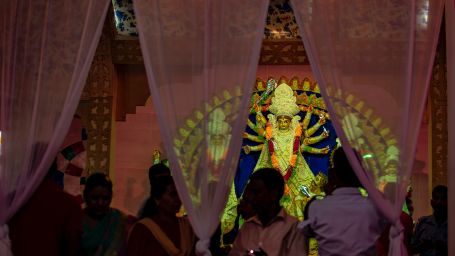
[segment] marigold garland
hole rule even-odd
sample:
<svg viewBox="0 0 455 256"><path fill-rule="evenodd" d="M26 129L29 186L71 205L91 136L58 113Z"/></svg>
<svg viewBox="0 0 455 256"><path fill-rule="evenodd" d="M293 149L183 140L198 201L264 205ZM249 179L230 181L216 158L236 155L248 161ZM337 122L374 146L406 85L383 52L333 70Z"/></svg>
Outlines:
<svg viewBox="0 0 455 256"><path fill-rule="evenodd" d="M295 130L295 134L293 146L293 153L290 158L289 162L289 166L287 167L286 172L283 176L286 182L292 175L292 173L296 165L297 157L298 151L299 153L300 140L302 133L302 129L300 125L298 125ZM272 140L273 136L273 133L272 128L270 123L268 123L266 129L266 137L270 154L271 154L271 159L272 165L275 169L280 171L281 174L283 172L280 168L278 160L275 151L274 144Z"/></svg>

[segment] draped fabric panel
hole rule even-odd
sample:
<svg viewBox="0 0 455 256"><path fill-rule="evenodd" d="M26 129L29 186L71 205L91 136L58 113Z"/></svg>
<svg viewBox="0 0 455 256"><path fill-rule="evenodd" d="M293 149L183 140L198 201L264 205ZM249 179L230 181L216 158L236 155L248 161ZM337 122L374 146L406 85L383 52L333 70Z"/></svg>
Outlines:
<svg viewBox="0 0 455 256"><path fill-rule="evenodd" d="M0 129L1 133L0 172L0 255L9 255L7 222L29 198L45 176L67 132L80 98L100 36L108 6L110 0L84 0L34 1L20 0L18 1L4 1L0 10L0 83Z"/></svg>
<svg viewBox="0 0 455 256"><path fill-rule="evenodd" d="M235 1L225 1L195 0L191 1L169 0L134 0L134 8L138 23L139 37L153 102L156 109L166 152L178 191L195 232L200 240L197 246L197 255L209 255L208 248L210 237L219 224L220 216L231 188L241 147L242 133L245 127L250 95L253 88L268 4L267 0Z"/></svg>
<svg viewBox="0 0 455 256"><path fill-rule="evenodd" d="M448 108L447 106L448 128L448 184L448 199L449 197L448 214L449 218L448 225L448 236L449 240L448 247L448 255L455 255L455 220L449 216L455 216L455 204L453 200L455 197L455 158L453 157L455 154L455 100L455 47L455 2L448 0L446 2L445 14L446 40L447 68L447 100Z"/></svg>
<svg viewBox="0 0 455 256"><path fill-rule="evenodd" d="M368 0L336 1L337 0L316 1L292 0L297 22L314 72L333 119L335 127L345 150L359 178L378 208L392 225L390 255L402 255L406 253L402 246L402 229L399 219L410 178L422 113L424 108L438 36L444 2L440 0L386 1Z"/></svg>

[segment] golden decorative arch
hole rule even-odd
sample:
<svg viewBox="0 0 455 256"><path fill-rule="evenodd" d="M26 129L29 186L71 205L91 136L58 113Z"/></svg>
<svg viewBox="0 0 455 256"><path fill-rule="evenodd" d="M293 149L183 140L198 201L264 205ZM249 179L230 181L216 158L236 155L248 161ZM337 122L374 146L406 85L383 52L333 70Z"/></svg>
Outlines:
<svg viewBox="0 0 455 256"><path fill-rule="evenodd" d="M344 104L356 115L359 121L358 127L363 129L365 141L369 151L376 156L379 161L372 161L368 162L375 177L379 177L385 175L380 171L386 168L387 149L392 146L397 146L397 140L392 135L388 126L382 122L381 118L374 115L373 110L366 105L364 101L355 97L355 92L332 91L328 93L332 96L333 104ZM205 117L202 111L195 111L185 122L179 130L179 137L174 140L174 148L181 162L181 165L189 170L195 170L199 161L197 152L200 150L199 144L203 142L204 134L202 131L201 122ZM317 113L326 113L328 118L330 118L326 105L320 93L320 89L317 83L307 78L302 79L295 77L288 79L283 76L277 80L278 84L285 83L289 85L294 91L297 97L297 104L303 108L312 105ZM226 120L230 121L238 116L233 110L237 108L240 103L242 95L239 87L232 92L224 91L203 106L208 114L216 108L221 108L226 115ZM251 108L266 88L266 81L272 77L265 80L257 77L253 90L249 107ZM270 103L270 98L264 102L263 107L267 108Z"/></svg>

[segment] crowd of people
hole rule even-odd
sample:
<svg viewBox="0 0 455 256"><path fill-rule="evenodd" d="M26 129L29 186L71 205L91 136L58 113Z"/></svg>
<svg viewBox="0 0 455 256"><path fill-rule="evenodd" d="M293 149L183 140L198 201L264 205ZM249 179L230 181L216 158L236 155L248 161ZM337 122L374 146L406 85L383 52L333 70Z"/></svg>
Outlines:
<svg viewBox="0 0 455 256"><path fill-rule="evenodd" d="M83 209L72 196L62 191L51 179L54 165L31 199L9 222L11 244L14 255L85 255L90 256L133 255L174 255L184 256L195 255L195 247L197 239L187 218L182 212L182 204L169 168L163 164L156 164L149 169L149 177L151 188L150 195L142 207L137 217L129 216L111 206L113 185L107 174L95 173L88 177L83 193L85 203ZM306 255L310 253L309 238L316 238L318 246L318 255L387 255L388 251L391 225L386 222L369 197L362 194L359 189L361 185L342 149L337 149L332 156L333 165L329 170L324 198L316 198L307 203L304 214L305 219L301 222L287 213L280 203L285 187L283 176L273 168L265 168L255 171L251 176L238 206L242 224L232 246L221 250L212 244L211 248L213 255L231 255L235 256L256 255ZM433 214L419 219L415 227L411 217L404 211L400 217L404 242L408 255L447 255L447 187L440 185L433 188L431 203Z"/></svg>

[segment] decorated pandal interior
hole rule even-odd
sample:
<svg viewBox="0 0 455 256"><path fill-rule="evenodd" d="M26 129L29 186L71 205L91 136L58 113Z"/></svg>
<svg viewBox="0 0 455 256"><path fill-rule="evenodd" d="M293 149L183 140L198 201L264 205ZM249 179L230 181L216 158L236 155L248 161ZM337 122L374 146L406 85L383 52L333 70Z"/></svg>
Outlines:
<svg viewBox="0 0 455 256"><path fill-rule="evenodd" d="M292 11L283 6L281 1L272 1L271 9L278 8L269 14L257 76L250 99L245 129L242 140L237 168L233 182L221 220L221 242L229 244L229 237L238 230L241 220L237 213L237 208L250 175L259 168L270 167L280 171L285 180L285 194L280 203L287 212L302 221L305 204L315 195L324 195L323 188L327 181L327 174L330 164L330 156L334 149L341 146L320 90L311 70L296 28ZM114 196L112 206L132 215L136 215L150 190L147 178L147 170L152 164L163 163L168 164L167 155L163 146L157 122L157 114L149 95L146 76L137 42L122 37L136 36L137 31L131 31L123 27L110 42L112 49L108 57L100 53L96 56L89 80L78 109L79 118L74 121L66 142L59 155L59 168L64 174L63 182L66 191L80 196L81 186L87 173L99 171L108 173L114 182ZM225 90L200 107L206 111L182 109L187 119L179 129L179 136L174 141L174 150L179 158L190 195L196 204L199 200L198 168L203 161L208 162L211 169L209 180L216 182L224 182L217 170L224 162L229 146L230 122L237 118L241 95L240 90L229 91ZM329 91L334 104L341 103L351 112L340 121L349 140L356 141L359 155L369 167L370 175L378 189L382 191L387 183L396 182L399 150L388 124L382 122L365 100L356 96L356 91ZM435 184L444 182L445 176L437 177L430 171L434 165L430 162L433 152L429 140L432 135L428 130L430 118L434 113L427 108L422 124L416 156L416 164L408 191L419 187L414 198L414 214L420 216L430 214L428 181L432 180ZM106 81L111 84L103 96L93 92L89 87ZM100 73L99 67L106 67L115 70L115 74ZM201 143L205 143L205 134L209 135L207 152L202 152ZM76 139L81 130L87 130L88 136ZM86 146L86 153L81 144Z"/></svg>
<svg viewBox="0 0 455 256"><path fill-rule="evenodd" d="M243 136L243 142L238 166L235 178L221 222L223 235L228 234L238 227L237 207L250 174L260 168L271 167L280 171L286 181L285 194L281 202L288 213L302 220L304 207L310 198L316 195L324 195L323 188L327 181L327 171L329 167L330 153L341 144L337 137L317 84L309 79L288 78L282 77L276 80L272 78L265 80L258 78L250 102L247 126ZM361 151L362 157L368 159L374 154L382 156L385 172L380 172L378 167L373 169L378 188L382 190L386 182L396 182L396 155L398 154L394 139L388 136L387 129L379 121L369 122L374 113L351 94L347 94L348 101L356 112L348 117L358 125L352 136L367 138ZM232 118L232 104L237 104L239 95L226 91L219 97L215 97L208 105L211 111L209 129L210 143L208 155L212 157L214 168L223 162L227 145L225 135L229 128L226 119ZM196 178L200 153L198 147L202 140L200 121L204 119L201 112L195 112L180 129L181 138L174 141L176 150L183 161L182 165L188 168L189 184ZM153 155L153 163L166 162L157 149ZM360 130L369 131L367 135L354 134ZM213 172L212 180L218 180L219 173Z"/></svg>
<svg viewBox="0 0 455 256"><path fill-rule="evenodd" d="M455 8L452 0L394 1L380 4L378 0L335 1L281 0L233 1L229 0L165 1L135 0L58 0L59 4L36 1L6 3L0 23L6 32L0 35L1 71L0 160L0 253L33 248L43 245L90 255L160 254L158 250L173 255L304 255L350 254L349 250L381 255L402 255L426 250L455 252L455 244L446 241L455 228L447 219L455 207L447 201L447 185L455 182L448 171L454 163L450 157L453 143L450 136L454 109L448 102L452 94L454 50L449 46L455 39ZM429 239L419 233L426 221L435 223ZM58 240L35 232L50 233L58 229ZM61 214L62 222L53 228L47 222L57 224L57 218L49 213ZM37 241L36 245L24 246L20 239Z"/></svg>
<svg viewBox="0 0 455 256"><path fill-rule="evenodd" d="M271 167L280 171L286 181L285 194L281 203L288 213L302 220L305 204L313 195L324 195L323 187L327 181L330 153L340 144L316 82L308 78L300 79L296 76L290 79L282 76L278 78L271 77L267 80L258 77L250 101L248 119L244 134L239 161L234 181L221 221L223 235L229 234L238 228L239 217L237 213L238 204L251 173L260 168ZM127 114L126 121L116 121L116 133L115 144L117 148L116 169L110 173L116 185L113 206L135 216L148 194L147 170L150 165L161 163L168 164L165 153L159 144L159 134L156 127L150 126L156 117L149 98L144 106L138 106L135 114ZM174 141L175 150L179 153L183 165L188 169L187 178L190 185L196 178L200 154L198 145L204 140L200 125L205 117L210 120L208 130L210 137L209 155L212 159L213 171L223 162L228 144L225 135L230 128L226 121L237 115L231 111L234 105L239 103L239 93L225 91L207 104L210 114L207 118L197 111L188 116L180 131L180 137ZM395 139L388 134L388 128L375 118L372 110L353 94L343 93L338 96L344 98L355 112L347 117L357 125L350 136L365 139L360 153L364 159L368 159L373 155L381 156L381 163L385 166L375 166L378 162L370 161L378 189L382 189L386 183L395 181L397 148ZM62 151L58 156L59 168L65 173L64 180L65 190L79 196L81 189L79 177L86 177L85 166L86 152L82 150L86 135L81 142L78 137L82 128L80 118L75 118ZM152 133L158 134L153 138L148 140L142 135ZM219 173L211 173L213 181L219 180ZM144 143L137 144L134 136L142 139ZM148 152L144 156L136 152ZM358 134L365 130L369 134ZM126 158L130 160L129 168Z"/></svg>
<svg viewBox="0 0 455 256"><path fill-rule="evenodd" d="M256 81L250 103L248 122L245 131L233 189L225 214L227 222L233 218L229 213L241 195L250 174L258 168L267 166L280 169L288 184L286 202L296 207L285 207L294 215L301 218L301 210L310 194L319 193L327 174L330 152L340 144L303 48L293 11L288 0L275 0L270 2ZM137 39L137 33L131 1L113 1L115 12L110 13L111 25L116 29L113 37L111 28L105 29L100 44L111 49L110 53L97 52L88 83L82 95L78 110L83 125L89 136L83 139L87 152L80 156L88 162L72 160L74 154L68 154L71 150L64 151L70 160L61 161L62 170L66 169L69 162L77 175L84 176L86 172L100 171L108 173L116 181L114 206L134 215L148 193L149 188L145 178L147 169L154 163L167 158L156 121L156 113L149 95L147 82ZM379 188L388 182L394 181L398 151L396 139L392 137L389 126L376 116L373 109L362 99L357 97L355 91L333 92L334 98L346 104L352 113L341 123L350 126L348 137L359 141L361 157L367 162ZM213 164L217 165L222 162L227 140L223 136L230 127L222 120L236 117L232 110L237 108L240 95L238 91L225 91L207 103L213 113L206 117L202 112L195 111L187 113L187 121L180 126L180 138L174 141L175 149L181 157L183 164L191 169L196 167L201 153L196 151L202 135L197 125L201 120L210 119L209 133L213 142L208 153L214 159ZM414 181L425 184L429 179L436 183L445 183L444 167L431 163L429 159L438 159L436 154L429 156L428 152L436 152L436 147L430 148L428 130L430 119L435 127L437 118L429 118L437 112L428 109L422 122L416 157L418 165ZM429 213L427 188L419 197L423 201L414 201L416 210L421 215ZM102 89L103 93L96 93L94 89L98 84L111 84ZM65 182L77 192L79 180ZM431 139L444 140L443 135L433 133ZM106 73L106 70L115 70L115 74ZM269 143L272 137L275 143ZM75 155L80 153L77 148ZM288 171L289 165L293 171ZM300 204L290 203L296 201Z"/></svg>
<svg viewBox="0 0 455 256"><path fill-rule="evenodd" d="M260 168L271 167L280 171L286 181L285 194L281 202L288 213L302 220L304 207L310 198L316 195L324 195L323 188L326 183L331 151L342 145L337 137L325 104L316 81L306 78L300 79L296 76L290 79L283 76L277 78L271 77L267 79L257 78L250 101L248 119L244 134L239 161L233 185L224 211L221 218L222 237L220 238L224 247L232 241L232 233L237 231L240 220L236 210L250 174ZM157 142L160 134L156 133L157 127L150 126L156 117L149 98L144 106L138 106L135 114L127 114L126 121L116 121L116 133L115 144L117 148L116 169L110 173L116 185L113 206L133 215L137 213L148 194L147 170L150 165L161 163L168 165L165 153ZM240 94L236 91L225 91L206 104L210 114L206 117L198 110L188 116L185 123L181 126L179 138L174 140L174 147L187 171L185 175L188 184L193 184L194 191L188 190L197 199L197 187L196 182L201 153L199 145L203 142L202 121L208 118L209 150L207 154L212 164L211 180L218 181L220 177L216 171L218 166L223 163L229 143L226 137L227 131L231 129L226 121L237 116L232 110L234 105L239 103ZM373 155L379 155L382 162L370 161L378 189L382 189L387 182L395 182L397 148L394 139L388 132L388 128L374 117L374 112L352 93L342 93L338 96L346 101L355 112L347 117L357 125L350 136L362 139L361 157L368 159ZM65 187L67 191L77 195L80 181L72 176L85 176L85 173L73 173L67 170L74 170L76 165L83 167L81 160L85 158L85 152L79 152L75 149L80 142L72 142L72 149L66 147L59 156L60 167L65 169ZM81 129L80 119L74 119L72 127L73 137ZM158 134L151 139L141 136L151 133ZM71 161L65 160L64 155L73 154ZM137 144L135 137L142 139L143 143ZM125 159L129 159L131 165L128 168ZM147 155L136 154L141 151ZM385 165L375 167L376 163ZM360 134L366 130L369 134ZM137 168L138 162L143 165Z"/></svg>

